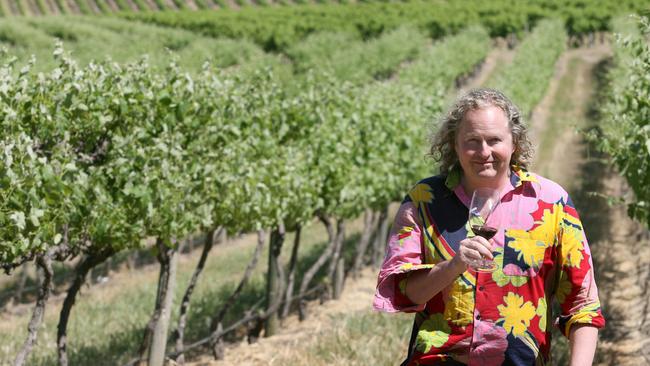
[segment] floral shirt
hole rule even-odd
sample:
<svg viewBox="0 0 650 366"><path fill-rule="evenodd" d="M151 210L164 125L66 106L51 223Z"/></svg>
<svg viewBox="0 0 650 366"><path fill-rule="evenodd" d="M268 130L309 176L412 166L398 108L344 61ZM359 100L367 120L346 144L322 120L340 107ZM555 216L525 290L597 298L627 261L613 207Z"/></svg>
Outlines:
<svg viewBox="0 0 650 366"><path fill-rule="evenodd" d="M453 257L460 241L472 234L467 228L469 199L460 185L459 173L424 179L412 188L399 209L390 235L385 259L380 271L373 305L376 310L388 312L417 312L407 358L402 365L461 364L486 366L497 365L543 365L549 363L551 330L549 324L553 298L559 302L561 313L555 323L566 337L573 324L589 324L601 329L605 323L600 307L590 252L579 217L569 196L558 184L514 166L510 180L512 187L505 191L493 214L507 219L492 240L494 260L498 268L492 272L476 272L470 268L425 304L416 305L404 294L408 275L414 271L432 267Z"/></svg>

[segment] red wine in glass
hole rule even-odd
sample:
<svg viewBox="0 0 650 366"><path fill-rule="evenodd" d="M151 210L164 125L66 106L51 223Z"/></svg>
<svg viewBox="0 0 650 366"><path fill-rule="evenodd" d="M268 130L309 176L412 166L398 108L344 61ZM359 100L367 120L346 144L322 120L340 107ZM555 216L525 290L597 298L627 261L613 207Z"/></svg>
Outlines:
<svg viewBox="0 0 650 366"><path fill-rule="evenodd" d="M492 239L497 233L497 228L490 225L491 215L494 211L500 200L499 191L489 188L478 188L473 192L469 210L468 221L472 232L476 235L484 238L488 240ZM489 272L494 271L497 267L496 263L491 259L483 258L472 263L471 266L478 272Z"/></svg>
<svg viewBox="0 0 650 366"><path fill-rule="evenodd" d="M475 234L484 238L488 240L495 236L496 232L497 234L497 229L489 226L486 226L472 225L472 230Z"/></svg>

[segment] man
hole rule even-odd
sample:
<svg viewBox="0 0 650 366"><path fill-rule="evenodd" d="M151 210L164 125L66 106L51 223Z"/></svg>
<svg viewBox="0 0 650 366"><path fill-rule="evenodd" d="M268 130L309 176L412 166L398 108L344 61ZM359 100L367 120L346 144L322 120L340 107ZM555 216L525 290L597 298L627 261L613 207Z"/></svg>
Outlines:
<svg viewBox="0 0 650 366"><path fill-rule="evenodd" d="M442 121L441 128L433 141L431 153L439 161L441 174L423 180L412 188L397 213L389 240L386 256L379 277L374 302L375 309L388 312L417 312L407 358L402 365L540 365L550 362L550 318L553 298L560 303L561 312L556 324L571 343L571 365L591 365L594 356L599 328L605 325L598 298L590 252L578 215L566 191L554 182L525 170L531 155L531 146L517 108L499 91L488 89L477 89L460 98ZM504 218L495 236L489 240L474 234L468 226L468 207L471 195L478 188L498 189L501 199L493 214ZM481 259L493 260L497 268L491 272L479 272L469 265Z"/></svg>

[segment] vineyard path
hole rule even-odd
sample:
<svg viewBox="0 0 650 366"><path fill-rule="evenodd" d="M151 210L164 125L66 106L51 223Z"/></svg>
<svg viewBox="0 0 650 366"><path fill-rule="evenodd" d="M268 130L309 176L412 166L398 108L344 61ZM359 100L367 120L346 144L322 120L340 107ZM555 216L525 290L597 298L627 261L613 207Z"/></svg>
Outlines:
<svg viewBox="0 0 650 366"><path fill-rule="evenodd" d="M494 49L490 52L484 61L479 72L474 77L470 79L458 90L457 94L460 95L466 93L471 89L479 87L485 84L497 68L511 63L515 54L515 49L508 49L505 42L498 42Z"/></svg>
<svg viewBox="0 0 650 366"><path fill-rule="evenodd" d="M555 73L543 98L533 110L531 119L529 135L533 143L535 150L532 170L540 174L556 181L568 190L576 177L575 173L580 165L584 163L581 152L581 135L575 132L577 128L585 128L578 123L585 120L593 89L589 89L594 68L600 61L611 56L611 48L604 43L590 48L571 49L563 53L557 61ZM558 91L570 97L570 105L566 106L563 114L553 113L559 109ZM563 78L574 78L575 85L567 85L575 91L571 94L568 89L559 91ZM559 160L564 163L558 165Z"/></svg>
<svg viewBox="0 0 650 366"><path fill-rule="evenodd" d="M648 298L648 285L650 281L650 241L647 230L627 216L625 208L620 205L608 206L603 196L621 197L629 194L629 189L622 177L589 146L580 131L592 127L594 115L591 110L600 103L596 91L599 87L596 77L613 53L609 44L600 44L592 47L567 50L558 60L554 76L543 99L533 111L531 122L531 136L536 152L532 170L558 182L570 192L581 216L590 245L595 266L600 299L608 322L607 328L600 332L600 343L594 365L631 365L650 364L650 332L647 328L650 305Z"/></svg>

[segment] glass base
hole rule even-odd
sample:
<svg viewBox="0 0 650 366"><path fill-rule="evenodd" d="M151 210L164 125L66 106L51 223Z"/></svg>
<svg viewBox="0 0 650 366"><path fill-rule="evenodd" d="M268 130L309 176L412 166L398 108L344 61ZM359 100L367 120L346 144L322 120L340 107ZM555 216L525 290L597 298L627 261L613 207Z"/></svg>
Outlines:
<svg viewBox="0 0 650 366"><path fill-rule="evenodd" d="M474 265L472 265L472 267L476 272L480 272L489 273L494 271L497 269L497 265L495 264L493 260L489 260L485 259L479 261Z"/></svg>

